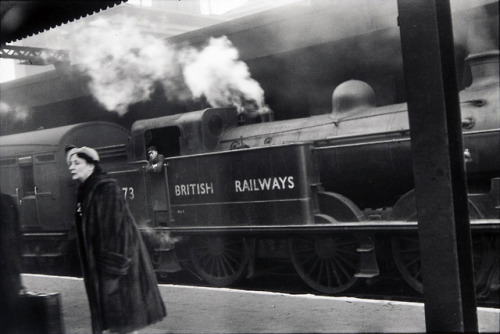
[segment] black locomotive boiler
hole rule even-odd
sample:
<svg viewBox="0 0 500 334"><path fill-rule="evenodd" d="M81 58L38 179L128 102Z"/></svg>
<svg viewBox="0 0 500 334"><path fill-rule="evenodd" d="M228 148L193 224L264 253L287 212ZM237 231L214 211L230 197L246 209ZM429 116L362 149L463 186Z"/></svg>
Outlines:
<svg viewBox="0 0 500 334"><path fill-rule="evenodd" d="M188 269L214 286L229 286L259 270L260 259L285 259L291 261L298 275L313 289L326 293L339 293L347 290L363 279L382 275L389 262L393 262L404 279L415 289L422 291L413 187L407 104L376 107L374 90L364 82L352 80L339 85L333 94L331 114L275 122L266 117L244 120L235 108L213 108L181 114L135 121L129 135L116 136L119 144L102 143L97 135L94 143L80 143L95 147L101 154L118 144L120 148L105 166L119 182L148 244L156 270L160 273ZM498 63L498 50L468 57L474 81L460 95L469 196L477 288L480 295L498 289L498 267L500 191L500 122ZM31 151L16 155L14 145L6 155L3 136L0 145L2 164L2 188L14 193L17 181L4 185L4 179L27 158L38 156L36 145ZM161 173L146 173L146 148L153 144L167 157ZM68 185L72 180L60 176L61 172L47 174L60 188L59 196L74 200L74 188ZM37 220L39 241L44 237L46 221ZM61 137L57 149L66 144L81 144L69 142L71 138ZM35 144L39 131L28 135ZM35 176L32 182L42 191ZM68 235L72 231L66 223ZM25 236L33 236L25 229Z"/></svg>

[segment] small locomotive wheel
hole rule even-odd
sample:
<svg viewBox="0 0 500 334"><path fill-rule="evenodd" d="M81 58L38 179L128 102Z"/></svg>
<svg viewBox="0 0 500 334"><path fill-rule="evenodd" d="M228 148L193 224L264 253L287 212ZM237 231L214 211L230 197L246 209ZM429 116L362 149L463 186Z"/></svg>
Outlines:
<svg viewBox="0 0 500 334"><path fill-rule="evenodd" d="M359 279L354 276L359 267L359 255L356 250L359 245L359 241L351 234L339 234L337 235L320 236L316 235L298 237L289 239L289 250L291 260L298 274L309 286L318 291L329 294L333 294L342 292L353 286Z"/></svg>
<svg viewBox="0 0 500 334"><path fill-rule="evenodd" d="M197 274L210 284L217 287L225 287L235 284L243 278L246 272L248 261L248 250L244 238L221 236L201 236L193 238L190 247L190 257Z"/></svg>

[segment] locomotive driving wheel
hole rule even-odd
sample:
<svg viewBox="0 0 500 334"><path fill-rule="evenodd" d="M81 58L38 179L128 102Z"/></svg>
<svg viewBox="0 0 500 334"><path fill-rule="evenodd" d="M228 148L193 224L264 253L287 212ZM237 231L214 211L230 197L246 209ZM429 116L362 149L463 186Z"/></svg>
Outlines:
<svg viewBox="0 0 500 334"><path fill-rule="evenodd" d="M414 235L410 236L403 236L393 237L391 242L392 244L392 250L395 263L404 280L414 289L419 293L423 293L423 289L420 257L418 236Z"/></svg>
<svg viewBox="0 0 500 334"><path fill-rule="evenodd" d="M360 267L360 255L357 250L360 246L360 241L351 233L339 233L337 234L314 234L291 238L288 241L290 259L296 271L303 281L315 290L328 294L334 294L342 292L354 286L359 280L355 275ZM330 217L330 222L338 221L343 222L352 222L364 220L364 215L354 203L347 198L339 194L328 192L318 192L318 202L321 213L318 217ZM328 223L328 219L321 222Z"/></svg>
<svg viewBox="0 0 500 334"><path fill-rule="evenodd" d="M405 281L414 289L421 294L423 293L422 272L418 235L416 233L411 235L396 236L391 239L393 257L397 268ZM478 294L485 288L484 283L487 279L490 265L486 259L492 252L492 244L486 236L472 234L472 246L476 287ZM416 221L417 219L414 197L414 193L410 192L401 198L394 208L393 213L393 219L397 220ZM482 217L479 211L469 200L469 209L470 219L476 219Z"/></svg>
<svg viewBox="0 0 500 334"><path fill-rule="evenodd" d="M210 284L219 287L224 287L232 285L239 281L245 275L248 261L248 252L244 238L234 238L223 236L198 236L193 239L190 248L190 257L197 274Z"/></svg>
<svg viewBox="0 0 500 334"><path fill-rule="evenodd" d="M298 237L289 239L289 248L291 260L298 274L309 286L318 291L329 294L339 293L346 290L354 285L358 279L355 275L359 266L359 255L356 250L359 245L359 241L351 234L332 235L322 236L315 235Z"/></svg>
<svg viewBox="0 0 500 334"><path fill-rule="evenodd" d="M419 293L423 293L422 272L422 268L419 247L419 241L417 235L412 236L406 236L394 237L392 240L392 249L395 262L399 271L407 283ZM484 287L482 283L486 281L489 272L487 264L485 260L486 255L491 253L491 243L486 236L479 235L472 235L472 243L474 267L474 273L477 291L479 294Z"/></svg>

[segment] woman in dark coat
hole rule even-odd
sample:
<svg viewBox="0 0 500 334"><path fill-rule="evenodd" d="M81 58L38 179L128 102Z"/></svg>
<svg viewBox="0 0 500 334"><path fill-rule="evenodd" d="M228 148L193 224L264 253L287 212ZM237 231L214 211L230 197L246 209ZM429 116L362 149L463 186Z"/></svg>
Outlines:
<svg viewBox="0 0 500 334"><path fill-rule="evenodd" d="M94 149L86 147L76 148L67 148L67 161L72 178L81 182L78 192L78 199L76 217L76 227L82 270L90 308L93 333L100 333L104 330L120 333L134 331L159 321L166 316L166 310L159 291L155 274L149 255L133 217L130 212L122 191L115 180L106 175L100 167L98 153Z"/></svg>
<svg viewBox="0 0 500 334"><path fill-rule="evenodd" d="M19 215L16 200L9 195L0 192L1 199L0 216L0 322L3 333L8 334L15 334L20 332L20 325L23 320L20 315L21 311L19 308L19 293L23 289L21 277L22 247L22 240L20 228Z"/></svg>

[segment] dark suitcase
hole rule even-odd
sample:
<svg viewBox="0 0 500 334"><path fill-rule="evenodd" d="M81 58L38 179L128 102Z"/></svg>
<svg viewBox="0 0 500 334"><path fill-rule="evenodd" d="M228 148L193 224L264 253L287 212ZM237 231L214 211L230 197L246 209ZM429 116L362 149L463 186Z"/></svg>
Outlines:
<svg viewBox="0 0 500 334"><path fill-rule="evenodd" d="M63 319L61 307L61 297L59 293L43 293L27 292L27 293L20 295L20 315L22 316L21 331L22 334L60 334L64 333Z"/></svg>

